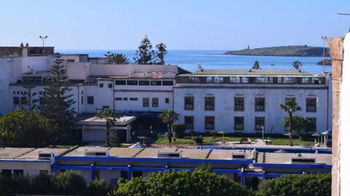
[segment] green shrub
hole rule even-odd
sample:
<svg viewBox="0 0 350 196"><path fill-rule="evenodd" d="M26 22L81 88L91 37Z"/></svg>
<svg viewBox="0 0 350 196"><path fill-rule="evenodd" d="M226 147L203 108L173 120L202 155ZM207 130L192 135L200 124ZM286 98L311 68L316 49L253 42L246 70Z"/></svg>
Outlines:
<svg viewBox="0 0 350 196"><path fill-rule="evenodd" d="M99 180L95 179L96 180L91 181L88 186L86 190L86 195L97 196L103 196L107 195L107 193L111 191L111 187L103 180Z"/></svg>
<svg viewBox="0 0 350 196"><path fill-rule="evenodd" d="M183 138L185 134L185 124L179 123L174 123L172 126L172 130L174 131L176 139L177 138Z"/></svg>
<svg viewBox="0 0 350 196"><path fill-rule="evenodd" d="M86 187L86 182L83 176L79 173L75 171L66 171L59 174L59 175L54 178L55 179L54 182L56 187L59 191L60 194L74 194L72 195L81 194L85 191Z"/></svg>
<svg viewBox="0 0 350 196"><path fill-rule="evenodd" d="M36 194L53 194L57 191L58 191L54 183L54 177L51 175L44 173L39 174L39 175L32 177L31 188L31 193Z"/></svg>
<svg viewBox="0 0 350 196"><path fill-rule="evenodd" d="M157 195L180 196L223 196L242 196L249 195L249 191L235 182L231 181L224 177L214 173L206 169L198 169L193 172L186 171L174 172L169 171L165 172L160 172L152 174L146 178L133 178L129 181L121 184L118 190L114 190L111 194L111 196L153 196Z"/></svg>
<svg viewBox="0 0 350 196"><path fill-rule="evenodd" d="M193 140L195 143L196 144L202 144L203 142L203 138L201 137L195 137L197 138L193 138Z"/></svg>
<svg viewBox="0 0 350 196"><path fill-rule="evenodd" d="M260 184L259 189L257 193L258 196L270 196L274 195L289 196L331 196L331 174L309 174L307 175L287 175L280 178L270 179L272 180L267 180Z"/></svg>

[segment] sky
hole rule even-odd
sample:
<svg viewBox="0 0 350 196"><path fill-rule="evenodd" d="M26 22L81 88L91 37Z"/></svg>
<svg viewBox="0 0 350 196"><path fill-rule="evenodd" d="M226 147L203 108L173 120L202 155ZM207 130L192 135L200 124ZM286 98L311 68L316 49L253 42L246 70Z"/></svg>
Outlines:
<svg viewBox="0 0 350 196"><path fill-rule="evenodd" d="M249 44L250 48L285 45L304 45L323 46L322 36L334 37L344 35L350 28L350 16L340 16L335 13L342 12L350 13L350 0L0 0L0 46L19 46L21 42L27 42L31 45L42 45L39 35L48 35L45 45L54 46L58 49L135 49L146 34L154 45L161 42L165 43L169 50L226 50L246 48Z"/></svg>

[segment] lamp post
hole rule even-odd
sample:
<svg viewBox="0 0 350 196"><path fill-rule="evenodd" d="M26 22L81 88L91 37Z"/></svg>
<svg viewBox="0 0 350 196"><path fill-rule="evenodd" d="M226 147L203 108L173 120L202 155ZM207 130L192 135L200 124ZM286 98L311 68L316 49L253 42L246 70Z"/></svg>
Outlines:
<svg viewBox="0 0 350 196"><path fill-rule="evenodd" d="M323 74L324 72L325 58L325 53L326 47L325 49L325 44L327 37L328 36L321 36L321 39L323 39L323 55L322 68Z"/></svg>
<svg viewBox="0 0 350 196"><path fill-rule="evenodd" d="M45 54L44 52L45 40L46 39L48 38L47 34L46 36L41 36L40 34L39 38L42 39L42 43L43 47L42 53Z"/></svg>
<svg viewBox="0 0 350 196"><path fill-rule="evenodd" d="M264 126L261 127L262 133L262 139L264 142Z"/></svg>

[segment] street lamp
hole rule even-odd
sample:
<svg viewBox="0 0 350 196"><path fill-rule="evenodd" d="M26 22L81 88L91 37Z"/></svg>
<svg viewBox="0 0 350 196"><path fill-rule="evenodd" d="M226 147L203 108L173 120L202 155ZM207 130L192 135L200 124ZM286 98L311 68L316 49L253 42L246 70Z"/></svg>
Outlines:
<svg viewBox="0 0 350 196"><path fill-rule="evenodd" d="M44 53L45 39L49 38L48 37L47 35L45 36L41 36L40 34L39 38L42 39L43 51L42 51L44 55L46 53Z"/></svg>
<svg viewBox="0 0 350 196"><path fill-rule="evenodd" d="M261 126L262 134L262 139L264 142L264 126Z"/></svg>
<svg viewBox="0 0 350 196"><path fill-rule="evenodd" d="M327 37L328 36L321 36L321 40L322 38L324 43L323 44L323 55L322 68L323 74L324 72L325 58L325 51L326 47L325 49L325 44Z"/></svg>

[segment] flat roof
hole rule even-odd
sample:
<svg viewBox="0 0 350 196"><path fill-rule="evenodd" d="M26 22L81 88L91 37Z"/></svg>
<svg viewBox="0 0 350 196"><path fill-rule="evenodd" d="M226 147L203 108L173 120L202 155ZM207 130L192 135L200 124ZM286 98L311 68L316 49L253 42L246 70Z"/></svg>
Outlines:
<svg viewBox="0 0 350 196"><path fill-rule="evenodd" d="M306 76L313 76L315 75L309 73L293 69L203 69L202 71L198 71L187 74L182 74L178 76L276 76Z"/></svg>
<svg viewBox="0 0 350 196"><path fill-rule="evenodd" d="M63 154L64 153L70 149L67 148L37 148L37 149L30 151L18 157L17 158L17 159L22 160L37 160L38 158L39 152L54 153L54 156L59 156Z"/></svg>
<svg viewBox="0 0 350 196"><path fill-rule="evenodd" d="M35 150L35 148L16 148L10 147L0 148L0 159L16 159L20 156L25 154L31 151Z"/></svg>
<svg viewBox="0 0 350 196"><path fill-rule="evenodd" d="M105 125L106 121L107 120L103 118L99 118L95 116L96 117L91 117L84 120L79 121L79 124L94 125ZM127 125L136 120L136 117L134 116L121 116L123 117L110 118L115 120L115 125Z"/></svg>
<svg viewBox="0 0 350 196"><path fill-rule="evenodd" d="M176 152L177 150L177 148L145 148L145 149L140 152L140 153L135 156L138 158L157 158L158 154L158 152Z"/></svg>
<svg viewBox="0 0 350 196"><path fill-rule="evenodd" d="M79 147L75 149L64 155L64 156L71 157L81 157L85 156L85 151L91 150L106 151L110 149L109 147L92 146L85 146L83 147Z"/></svg>
<svg viewBox="0 0 350 196"><path fill-rule="evenodd" d="M298 158L315 159L315 163L318 164L324 164L331 165L332 163L332 154L309 153L293 153L275 152L271 152L269 153L258 153L257 163L276 164L291 164L292 158Z"/></svg>

